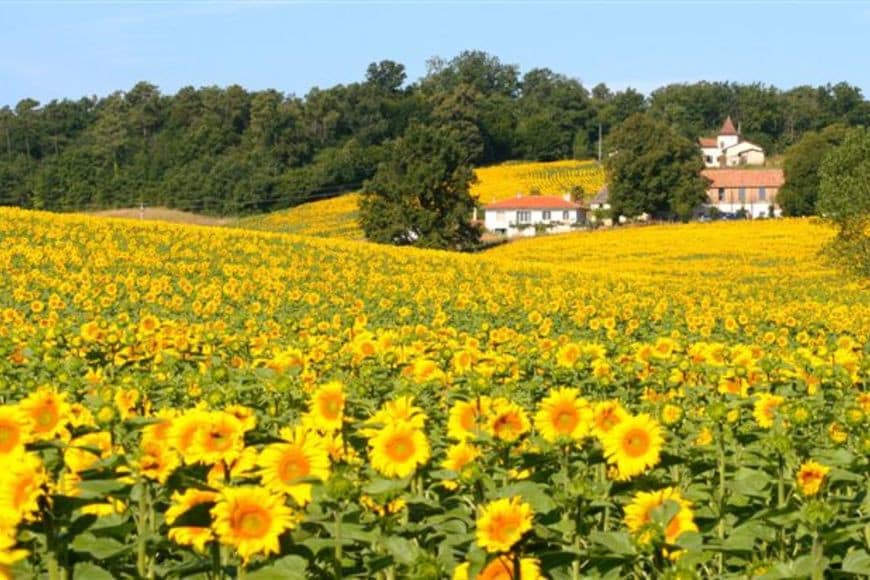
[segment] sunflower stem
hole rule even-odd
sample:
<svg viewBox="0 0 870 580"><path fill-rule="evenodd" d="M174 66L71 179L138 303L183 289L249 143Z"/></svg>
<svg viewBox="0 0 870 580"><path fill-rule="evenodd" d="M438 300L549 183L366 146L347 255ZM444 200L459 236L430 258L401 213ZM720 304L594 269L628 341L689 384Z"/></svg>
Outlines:
<svg viewBox="0 0 870 580"><path fill-rule="evenodd" d="M342 572L342 561L343 557L342 542L342 525L343 514L341 509L335 511L335 566L336 578L340 579L343 577Z"/></svg>
<svg viewBox="0 0 870 580"><path fill-rule="evenodd" d="M138 504L137 539L137 570L140 578L144 578L148 577L148 566L147 544L149 523L150 500L148 483L144 478L140 478L140 492Z"/></svg>
<svg viewBox="0 0 870 580"><path fill-rule="evenodd" d="M724 540L725 534L725 520L724 516L725 512L726 476L726 460L724 443L722 430L720 428L718 440L718 484L719 520L717 526L717 535L720 540ZM718 573L722 576L724 569L724 555L721 551L717 557L717 563Z"/></svg>

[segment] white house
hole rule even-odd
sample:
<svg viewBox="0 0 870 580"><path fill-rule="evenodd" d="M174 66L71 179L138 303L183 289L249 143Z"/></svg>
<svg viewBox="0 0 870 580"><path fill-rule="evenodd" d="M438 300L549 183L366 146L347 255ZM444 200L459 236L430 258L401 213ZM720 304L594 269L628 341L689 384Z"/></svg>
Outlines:
<svg viewBox="0 0 870 580"><path fill-rule="evenodd" d="M699 143L706 167L732 167L744 165L763 165L765 161L765 155L763 149L757 145L742 139L729 116L725 121L717 136L709 138L700 138Z"/></svg>
<svg viewBox="0 0 870 580"><path fill-rule="evenodd" d="M563 196L521 196L500 200L484 206L484 225L486 230L508 236L534 236L540 229L550 233L561 233L571 231L572 226L582 223L586 215L582 205L571 200L570 194Z"/></svg>
<svg viewBox="0 0 870 580"><path fill-rule="evenodd" d="M701 174L710 181L707 191L709 205L724 213L743 213L752 218L781 216L781 211L776 200L779 190L784 183L784 175L782 169L704 169Z"/></svg>
<svg viewBox="0 0 870 580"><path fill-rule="evenodd" d="M589 207L590 213L588 218L590 222L594 223L599 220L599 214L605 213L601 219L601 223L606 226L613 226L613 221L609 213L611 206L609 202L609 191L607 186L603 186L597 193L590 203Z"/></svg>

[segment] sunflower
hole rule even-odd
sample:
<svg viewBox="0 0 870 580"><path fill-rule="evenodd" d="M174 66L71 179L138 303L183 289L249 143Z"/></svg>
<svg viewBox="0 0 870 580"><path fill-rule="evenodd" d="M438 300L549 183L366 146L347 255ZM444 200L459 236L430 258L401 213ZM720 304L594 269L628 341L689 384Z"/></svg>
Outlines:
<svg viewBox="0 0 870 580"><path fill-rule="evenodd" d="M559 440L567 440L578 441L590 433L592 418L592 412L587 402L579 396L579 390L574 388L553 389L541 403L535 418L535 428L546 441L553 443Z"/></svg>
<svg viewBox="0 0 870 580"><path fill-rule="evenodd" d="M16 406L10 405L2 405L0 408L0 457L6 457L24 451L24 445L30 440L31 423L28 415Z"/></svg>
<svg viewBox="0 0 870 580"><path fill-rule="evenodd" d="M286 506L282 496L277 496L263 489L254 487L224 488L211 512L214 519L212 526L219 540L222 544L234 547L245 564L255 554L279 553L279 536L286 530L293 528L296 523L296 518L290 508Z"/></svg>
<svg viewBox="0 0 870 580"><path fill-rule="evenodd" d="M177 451L186 463L194 463L199 459L195 453L196 442L200 431L207 428L209 421L209 413L201 409L193 409L172 420L165 433L168 437L170 445ZM156 424L154 429L159 430Z"/></svg>
<svg viewBox="0 0 870 580"><path fill-rule="evenodd" d="M426 463L430 456L430 447L425 435L421 431L406 423L394 423L386 426L380 430L369 440L371 465L375 470L388 477L405 477L411 474L420 465Z"/></svg>
<svg viewBox="0 0 870 580"><path fill-rule="evenodd" d="M129 389L118 389L113 398L113 401L119 412L120 417L123 421L136 415L135 408L140 398L140 394L138 390L134 388Z"/></svg>
<svg viewBox="0 0 870 580"><path fill-rule="evenodd" d="M482 396L470 401L458 401L454 404L449 413L447 429L449 438L462 441L478 436L485 428L484 418L490 411L492 400L487 396Z"/></svg>
<svg viewBox="0 0 870 580"><path fill-rule="evenodd" d="M684 532L697 532L698 528L694 522L694 516L690 502L682 497L679 491L671 486L661 490L652 492L640 492L636 493L630 504L626 506L624 521L629 531L637 535L643 544L650 539L648 532L653 522L653 512L668 502L674 502L677 506L677 512L664 524L661 530L667 543L673 545Z"/></svg>
<svg viewBox="0 0 870 580"><path fill-rule="evenodd" d="M321 439L315 434L301 427L282 431L282 436L289 442L269 445L263 449L258 460L262 480L265 487L273 491L290 495L298 505L302 506L311 501L311 484L306 482L300 484L299 480L307 478L316 478L323 482L329 478L330 470L329 455Z"/></svg>
<svg viewBox="0 0 870 580"><path fill-rule="evenodd" d="M773 426L776 415L776 410L778 406L784 402L784 398L780 396L774 395L767 393L761 393L758 397L754 404L753 415L759 426L766 429Z"/></svg>
<svg viewBox="0 0 870 580"><path fill-rule="evenodd" d="M618 401L603 401L595 404L593 410L593 432L600 440L616 425L629 415Z"/></svg>
<svg viewBox="0 0 870 580"><path fill-rule="evenodd" d="M205 424L197 431L192 451L195 460L211 465L221 462L228 463L233 461L241 452L244 447L244 431L242 423L233 415L223 412L212 412L207 414Z"/></svg>
<svg viewBox="0 0 870 580"><path fill-rule="evenodd" d="M413 427L417 429L423 429L427 417L422 408L414 405L414 400L412 396L402 396L393 401L386 402L365 424L371 426L378 427L393 423L406 422ZM377 428L365 428L360 430L361 434L366 437L371 437L377 432Z"/></svg>
<svg viewBox="0 0 870 580"><path fill-rule="evenodd" d="M216 502L219 495L215 492L191 488L181 492L177 491L172 494L170 507L165 511L165 522L171 526L168 533L169 540L184 546L191 546L199 552L205 552L205 545L215 538L211 527L191 526L173 526L177 519L195 506Z"/></svg>
<svg viewBox="0 0 870 580"><path fill-rule="evenodd" d="M803 463L798 470L796 478L797 487L804 496L812 496L818 494L825 479L831 468L812 460Z"/></svg>
<svg viewBox="0 0 870 580"><path fill-rule="evenodd" d="M257 422L256 414L252 408L238 404L228 406L223 411L232 415L241 422L243 430L246 432L250 431L256 428Z"/></svg>
<svg viewBox="0 0 870 580"><path fill-rule="evenodd" d="M452 471L461 476L466 474L470 470L466 468L480 456L480 450L476 446L466 442L460 442L448 448L446 452L446 458L442 461L441 466L445 469Z"/></svg>
<svg viewBox="0 0 870 580"><path fill-rule="evenodd" d="M140 473L145 477L165 484L169 477L181 463L181 459L175 450L153 439L147 439L143 437L140 447L140 454L136 464Z"/></svg>
<svg viewBox="0 0 870 580"><path fill-rule="evenodd" d="M661 428L656 421L646 414L642 414L635 416L630 416L617 423L604 437L602 441L605 455L609 463L615 464L620 479L628 479L643 472L659 462L663 439Z"/></svg>
<svg viewBox="0 0 870 580"><path fill-rule="evenodd" d="M488 564L477 576L477 580L514 580L515 576L515 559L513 555L508 554L498 556ZM522 580L539 580L543 578L540 569L538 561L532 558L521 558L519 562L520 573L518 577Z"/></svg>
<svg viewBox="0 0 870 580"><path fill-rule="evenodd" d="M309 403L309 416L318 430L327 432L341 430L343 419L343 414L346 398L342 384L336 380L323 385L314 392Z"/></svg>
<svg viewBox="0 0 870 580"><path fill-rule="evenodd" d="M509 442L515 441L530 430L530 423L525 410L517 404L503 398L493 400L488 419L488 430L497 438Z"/></svg>
<svg viewBox="0 0 870 580"><path fill-rule="evenodd" d="M212 465L207 474L206 479L207 484L212 487L218 489L224 486L228 481L236 479L250 478L254 477L257 467L258 453L256 449L252 447L245 447L233 460L227 463L223 462L219 462Z"/></svg>
<svg viewBox="0 0 870 580"><path fill-rule="evenodd" d="M521 497L513 497L496 500L487 504L482 507L476 522L476 537L478 545L489 552L506 552L519 541L524 534L532 529L533 512L530 505L522 501Z"/></svg>
<svg viewBox="0 0 870 580"><path fill-rule="evenodd" d="M112 440L111 433L103 431L86 434L71 440L64 452L64 464L74 473L79 473L90 468L99 460L112 456Z"/></svg>
<svg viewBox="0 0 870 580"><path fill-rule="evenodd" d="M559 348L556 354L556 361L558 366L570 368L573 367L581 355L582 351L580 345L576 343L569 342Z"/></svg>
<svg viewBox="0 0 870 580"><path fill-rule="evenodd" d="M4 530L0 532L0 580L12 580L16 577L12 569L12 565L27 557L29 553L25 550L15 548L17 542L13 531L9 530Z"/></svg>
<svg viewBox="0 0 870 580"><path fill-rule="evenodd" d="M52 389L45 387L41 387L20 402L19 406L31 419L33 435L35 439L50 439L60 434L64 429L69 409L65 393L59 393Z"/></svg>
<svg viewBox="0 0 870 580"><path fill-rule="evenodd" d="M44 493L44 485L48 480L42 461L36 454L25 453L6 465L0 473L0 522L11 527L23 520L31 520L33 514L39 510L39 501Z"/></svg>

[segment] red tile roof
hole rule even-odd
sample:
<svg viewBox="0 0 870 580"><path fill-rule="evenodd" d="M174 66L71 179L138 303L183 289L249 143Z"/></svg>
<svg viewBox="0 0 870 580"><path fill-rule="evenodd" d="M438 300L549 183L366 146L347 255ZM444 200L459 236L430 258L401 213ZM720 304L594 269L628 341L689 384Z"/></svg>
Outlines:
<svg viewBox="0 0 870 580"><path fill-rule="evenodd" d="M784 182L784 178L782 170L778 169L708 169L702 171L702 175L712 181L710 188L760 187L778 187L782 186Z"/></svg>
<svg viewBox="0 0 870 580"><path fill-rule="evenodd" d="M485 210L528 209L578 209L582 207L580 204L566 200L560 196L519 196L517 197L500 200L489 204L484 207Z"/></svg>
<svg viewBox="0 0 870 580"><path fill-rule="evenodd" d="M738 134L735 128L730 116L728 116L723 124L723 125L719 132L719 135L736 135Z"/></svg>
<svg viewBox="0 0 870 580"><path fill-rule="evenodd" d="M717 146L717 140L715 137L707 138L702 137L698 139L698 141L701 147L705 147L716 148Z"/></svg>

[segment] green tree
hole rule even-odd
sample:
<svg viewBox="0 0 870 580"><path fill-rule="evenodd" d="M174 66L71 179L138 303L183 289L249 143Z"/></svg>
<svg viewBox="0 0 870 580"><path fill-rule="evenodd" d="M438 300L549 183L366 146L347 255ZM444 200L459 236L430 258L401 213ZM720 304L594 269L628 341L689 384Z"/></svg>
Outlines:
<svg viewBox="0 0 870 580"><path fill-rule="evenodd" d="M785 183L777 196L777 201L786 216L805 216L815 214L819 188L820 176L819 170L823 159L832 149L842 142L847 129L844 125L832 125L819 132L806 132L798 143L786 150L784 167Z"/></svg>
<svg viewBox="0 0 870 580"><path fill-rule="evenodd" d="M479 243L480 227L470 221L476 203L469 192L469 185L474 179L471 166L467 164L467 152L450 130L415 124L410 127L403 137L391 144L387 160L380 165L374 177L365 184L363 197L360 203L360 223L368 239L378 242L434 248L467 249Z"/></svg>
<svg viewBox="0 0 870 580"><path fill-rule="evenodd" d="M607 171L610 202L614 215L638 216L646 212L656 218L673 218L688 219L699 204L705 201L707 181L700 174L703 164L697 148L691 141L679 135L666 124L643 114L634 114L610 134L608 148L611 153L607 160Z"/></svg>
<svg viewBox="0 0 870 580"><path fill-rule="evenodd" d="M828 247L831 257L849 269L863 276L870 276L870 206L870 130L856 127L847 134L842 144L830 151L821 164L818 206L819 213L838 227L837 235Z"/></svg>

